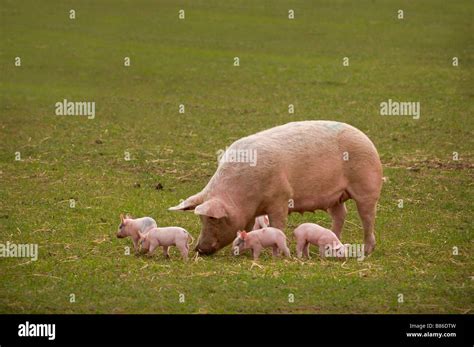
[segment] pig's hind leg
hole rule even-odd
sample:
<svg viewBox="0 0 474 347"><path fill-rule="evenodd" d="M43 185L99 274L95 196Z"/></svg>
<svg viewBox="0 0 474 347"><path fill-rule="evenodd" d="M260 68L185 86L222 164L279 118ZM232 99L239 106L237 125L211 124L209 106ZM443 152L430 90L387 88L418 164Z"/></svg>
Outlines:
<svg viewBox="0 0 474 347"><path fill-rule="evenodd" d="M176 245L180 252L182 257L184 261L188 260L189 247L188 246L187 242L187 238L180 242L176 244L178 245Z"/></svg>
<svg viewBox="0 0 474 347"><path fill-rule="evenodd" d="M273 251L272 255L273 253L273 257L278 257L280 255L280 251L278 245L274 244L276 245L272 246Z"/></svg>
<svg viewBox="0 0 474 347"><path fill-rule="evenodd" d="M284 255L289 258L291 257L291 253L289 249L285 243L284 247L286 247L282 249Z"/></svg>
<svg viewBox="0 0 474 347"><path fill-rule="evenodd" d="M355 200L364 231L365 253L369 254L374 250L376 242L374 233L376 209L377 202L379 198L382 185L382 169L378 157L376 161L368 162L368 164L360 177L355 177L349 191L350 197Z"/></svg>
<svg viewBox="0 0 474 347"><path fill-rule="evenodd" d="M247 223L245 229L243 230L248 231L255 230L254 227L259 223L257 223L255 218L252 219ZM258 225L257 229L261 228Z"/></svg>
<svg viewBox="0 0 474 347"><path fill-rule="evenodd" d="M376 244L375 239L374 229L376 210L376 206L377 200L373 201L356 201L358 212L363 225L364 230L365 254L370 254L374 249Z"/></svg>

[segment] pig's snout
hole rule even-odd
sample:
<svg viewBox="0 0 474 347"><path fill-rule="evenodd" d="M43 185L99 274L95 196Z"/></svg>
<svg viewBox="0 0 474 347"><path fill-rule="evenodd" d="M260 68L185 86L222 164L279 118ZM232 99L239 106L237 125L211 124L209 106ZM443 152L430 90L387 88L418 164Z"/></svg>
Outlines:
<svg viewBox="0 0 474 347"><path fill-rule="evenodd" d="M210 255L216 252L218 250L215 248L208 248L204 249L197 247L196 246L195 251L196 251L200 254L198 255Z"/></svg>
<svg viewBox="0 0 474 347"><path fill-rule="evenodd" d="M205 233L201 233L198 239L197 244L195 247L195 251L196 251L201 255L208 255L212 254L216 252L223 247L223 246L218 238L211 233L207 233L203 232Z"/></svg>
<svg viewBox="0 0 474 347"><path fill-rule="evenodd" d="M123 238L126 236L121 233L122 232L117 232L116 237L119 238Z"/></svg>
<svg viewBox="0 0 474 347"><path fill-rule="evenodd" d="M203 246L199 244L193 249L199 253L199 255L210 255L214 253L218 250L216 247L207 246Z"/></svg>

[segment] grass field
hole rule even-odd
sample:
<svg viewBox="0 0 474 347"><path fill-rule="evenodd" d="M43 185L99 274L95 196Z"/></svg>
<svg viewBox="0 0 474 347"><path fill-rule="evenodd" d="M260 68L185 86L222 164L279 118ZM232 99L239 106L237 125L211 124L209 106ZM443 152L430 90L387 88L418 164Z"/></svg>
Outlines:
<svg viewBox="0 0 474 347"><path fill-rule="evenodd" d="M0 180L0 243L38 243L38 261L22 258L0 258L0 313L472 313L474 306L473 226L474 46L474 2L467 1L101 1L0 1ZM386 177L376 221L377 249L363 262L321 260L313 248L311 261L272 259L267 251L255 267L250 256L232 257L229 249L183 264L174 248L168 261L158 252L152 257L123 254L132 241L115 238L120 213L154 217L160 225L179 225L189 230L196 239L200 232L199 218L191 213L167 212L167 208L203 188L217 167L216 152L243 136L293 120L326 119L348 122L365 132L377 144ZM380 116L380 103L389 99L422 103L420 120L407 116ZM55 115L55 103L63 100L96 102L96 117ZM353 202L349 202L342 242L361 243L364 235ZM286 231L294 253L293 229L302 222L312 221L330 227L330 218L322 211L290 216ZM178 20L178 9L185 9L185 20ZM288 9L295 9L295 20L288 20ZM76 20L69 19L69 9L76 9ZM404 20L397 19L397 9L404 9ZM288 114L288 104L295 104L295 114ZM124 68L124 57L131 58L131 66ZM178 113L178 105L185 104L185 114ZM240 67L233 66L235 56L240 58ZM453 57L459 57L459 66L452 66ZM21 57L21 66L15 67L15 57ZM124 160L125 151L130 153L131 161ZM459 160L453 160L453 152L459 153ZM349 56L350 66L341 64Z"/></svg>

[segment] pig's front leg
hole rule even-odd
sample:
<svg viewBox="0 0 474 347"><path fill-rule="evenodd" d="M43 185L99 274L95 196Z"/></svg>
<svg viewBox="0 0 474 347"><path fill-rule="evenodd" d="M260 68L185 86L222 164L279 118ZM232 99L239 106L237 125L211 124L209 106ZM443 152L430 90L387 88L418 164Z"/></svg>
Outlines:
<svg viewBox="0 0 474 347"><path fill-rule="evenodd" d="M310 259L309 250L310 243L308 241L303 248L303 252L304 256L308 259Z"/></svg>
<svg viewBox="0 0 474 347"><path fill-rule="evenodd" d="M258 245L257 245L253 247L252 250L253 257L255 261L258 260L260 254L262 249L262 246Z"/></svg>
<svg viewBox="0 0 474 347"><path fill-rule="evenodd" d="M281 204L272 208L268 210L268 214L267 212L269 218L270 226L281 230L285 230L286 222L287 222L288 210L288 206L286 200L283 205Z"/></svg>
<svg viewBox="0 0 474 347"><path fill-rule="evenodd" d="M168 250L169 250L169 246L162 246L164 256L166 257L164 258L168 258L166 259L170 258Z"/></svg>
<svg viewBox="0 0 474 347"><path fill-rule="evenodd" d="M259 226L256 224L258 224L255 218L252 218L247 224L244 229L245 231L249 231L259 229Z"/></svg>
<svg viewBox="0 0 474 347"><path fill-rule="evenodd" d="M345 218L347 214L347 210L344 202L329 208L328 211L331 216L332 220L332 225L331 229L336 235L340 240L341 237L342 229L344 224Z"/></svg>
<svg viewBox="0 0 474 347"><path fill-rule="evenodd" d="M135 253L139 252L138 251L138 240L134 238L132 238L132 240L134 248Z"/></svg>
<svg viewBox="0 0 474 347"><path fill-rule="evenodd" d="M297 258L302 258L303 251L306 244L306 240L302 239L297 239L296 250Z"/></svg>
<svg viewBox="0 0 474 347"><path fill-rule="evenodd" d="M153 255L152 254L159 245L159 243L155 241L151 241L150 243L150 247L148 253L149 255Z"/></svg>
<svg viewBox="0 0 474 347"><path fill-rule="evenodd" d="M374 226L375 221L377 198L371 198L373 199L367 198L369 199L364 199L356 200L357 209L364 228L364 242L365 240L364 250L366 255L370 254L374 250L376 242L375 243Z"/></svg>
<svg viewBox="0 0 474 347"><path fill-rule="evenodd" d="M179 245L178 247L180 251L182 257L184 261L187 261L188 259L188 252L189 252L188 248L186 244L182 245Z"/></svg>

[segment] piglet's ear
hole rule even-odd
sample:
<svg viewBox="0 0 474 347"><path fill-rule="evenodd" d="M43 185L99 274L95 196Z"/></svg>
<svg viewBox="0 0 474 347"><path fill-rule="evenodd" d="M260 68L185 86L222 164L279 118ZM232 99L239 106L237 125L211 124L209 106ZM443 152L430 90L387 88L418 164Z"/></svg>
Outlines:
<svg viewBox="0 0 474 347"><path fill-rule="evenodd" d="M122 214L120 214L120 217L122 224L124 220L124 215Z"/></svg>
<svg viewBox="0 0 474 347"><path fill-rule="evenodd" d="M240 237L241 232L239 231L237 231L236 236L239 237Z"/></svg>
<svg viewBox="0 0 474 347"><path fill-rule="evenodd" d="M244 240L245 240L247 236L247 232L246 231L242 231L240 234L240 237Z"/></svg>
<svg viewBox="0 0 474 347"><path fill-rule="evenodd" d="M225 206L220 200L216 199L211 199L197 206L194 211L195 214L202 215L219 219L219 218L223 218L228 216Z"/></svg>

